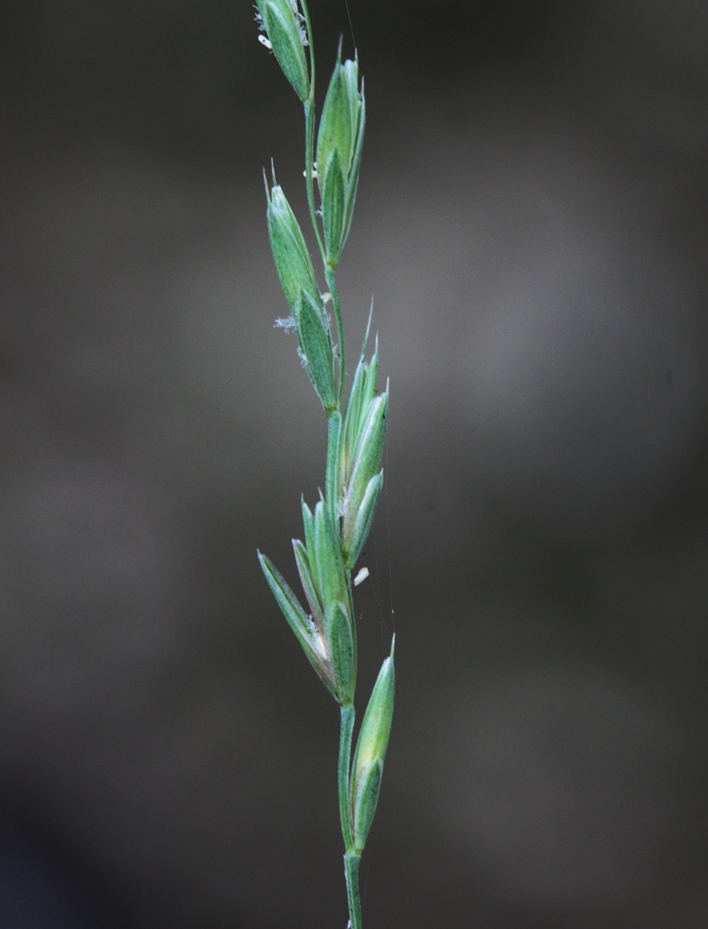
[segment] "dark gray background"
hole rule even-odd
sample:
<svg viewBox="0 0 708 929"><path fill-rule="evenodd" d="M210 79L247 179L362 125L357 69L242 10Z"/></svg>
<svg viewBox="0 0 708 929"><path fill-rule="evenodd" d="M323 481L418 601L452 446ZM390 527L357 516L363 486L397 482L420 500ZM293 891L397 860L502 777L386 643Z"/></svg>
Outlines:
<svg viewBox="0 0 708 929"><path fill-rule="evenodd" d="M708 555L708 411L707 296L708 9L704 3L666 0L405 3L349 0L367 90L369 121L359 200L340 278L351 358L360 344L372 294L391 401L384 501L364 560L372 575L358 590L361 646L360 701L365 699L394 627L397 633L398 704L378 815L362 869L366 929L703 929L708 923L706 768ZM268 250L261 170L272 158L296 209L302 207L302 124L297 101L260 44L248 2L17 0L2 5L0 283L0 924L15 928L313 929L346 926L335 790L337 715L270 597L254 557L258 545L292 578L291 537L300 533L299 495L313 502L323 478L325 423L295 354L294 338L271 328L285 308ZM350 54L353 38L344 2L312 0L322 89L341 33Z"/></svg>

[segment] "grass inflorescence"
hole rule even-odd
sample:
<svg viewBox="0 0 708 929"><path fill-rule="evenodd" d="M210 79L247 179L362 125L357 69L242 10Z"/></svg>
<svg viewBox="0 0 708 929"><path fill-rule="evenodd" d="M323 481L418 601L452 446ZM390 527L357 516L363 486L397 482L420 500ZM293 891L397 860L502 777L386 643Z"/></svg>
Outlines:
<svg viewBox="0 0 708 929"><path fill-rule="evenodd" d="M391 724L394 696L394 642L381 667L365 712L352 758L357 667L357 637L354 611L352 573L369 534L383 484L382 456L387 422L389 387L377 392L378 340L367 360L369 328L345 399L345 336L336 273L352 220L361 163L366 117L365 98L357 58L342 61L341 42L319 121L315 109L315 62L310 19L306 0L257 0L256 15L262 44L271 51L305 110L305 180L309 217L321 263L325 289L320 288L314 263L301 227L272 169L270 181L266 178L267 222L273 258L291 316L277 323L297 333L299 355L326 416L328 431L325 488L312 508L302 500L303 538L292 541L305 606L269 558L259 552L260 563L273 595L309 661L340 709L340 741L338 761L338 794L351 929L362 929L358 865L375 815Z"/></svg>

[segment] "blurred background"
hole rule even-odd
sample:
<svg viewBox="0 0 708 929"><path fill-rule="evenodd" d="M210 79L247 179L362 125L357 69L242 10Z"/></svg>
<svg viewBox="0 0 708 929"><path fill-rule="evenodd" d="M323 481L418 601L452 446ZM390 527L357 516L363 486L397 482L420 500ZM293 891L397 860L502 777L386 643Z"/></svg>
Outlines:
<svg viewBox="0 0 708 929"><path fill-rule="evenodd" d="M363 560L372 576L357 589L361 651L359 701L364 703L394 629L397 633L397 708L379 809L362 868L365 923L371 929L703 929L708 923L708 680L708 330L708 7L697 0L454 0L436 8L413 0L311 0L322 92L342 34L347 56L357 44L367 92L368 128L357 209L339 275L352 359L363 337L371 295L391 400L384 500ZM260 46L248 1L8 0L0 19L0 924L15 929L344 929L346 921L335 781L338 716L269 594L255 557L258 546L295 582L290 538L300 534L299 494L314 502L324 471L325 421L296 356L294 337L272 329L285 307L267 246L262 170L272 159L295 209L303 208L301 109L270 55Z"/></svg>

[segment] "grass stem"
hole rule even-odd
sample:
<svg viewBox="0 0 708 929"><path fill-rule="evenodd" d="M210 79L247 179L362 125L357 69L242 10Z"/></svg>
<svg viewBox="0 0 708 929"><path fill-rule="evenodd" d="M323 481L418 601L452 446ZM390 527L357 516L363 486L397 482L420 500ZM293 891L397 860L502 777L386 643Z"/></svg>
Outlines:
<svg viewBox="0 0 708 929"><path fill-rule="evenodd" d="M359 884L359 872L360 856L352 850L346 853L344 857L345 869L345 876L348 899L350 921L349 925L351 929L362 929L361 906Z"/></svg>

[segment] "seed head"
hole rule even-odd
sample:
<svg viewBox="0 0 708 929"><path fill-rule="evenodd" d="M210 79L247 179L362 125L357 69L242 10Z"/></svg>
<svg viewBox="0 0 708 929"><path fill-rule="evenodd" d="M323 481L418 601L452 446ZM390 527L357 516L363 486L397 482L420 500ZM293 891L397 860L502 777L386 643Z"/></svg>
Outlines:
<svg viewBox="0 0 708 929"><path fill-rule="evenodd" d="M395 679L393 656L395 639L389 657L384 660L370 698L361 727L352 768L351 793L351 804L352 826L355 850L359 853L363 850L375 813L391 727L394 701Z"/></svg>
<svg viewBox="0 0 708 929"><path fill-rule="evenodd" d="M305 19L299 8L296 0L257 0L256 11L256 21L263 35L259 37L260 41L273 52L283 72L302 102L306 101L310 92L310 77L308 65L304 50L309 43Z"/></svg>
<svg viewBox="0 0 708 929"><path fill-rule="evenodd" d="M329 85L319 128L317 146L318 184L322 205L324 237L328 263L334 269L337 265L350 228L355 199L362 153L365 123L365 102L363 86L359 90L358 67L357 59L341 63L341 48Z"/></svg>
<svg viewBox="0 0 708 929"><path fill-rule="evenodd" d="M275 181L269 191L266 183L268 231L274 260L283 291L293 313L301 291L320 302L319 292L312 260L299 224L281 187Z"/></svg>
<svg viewBox="0 0 708 929"><path fill-rule="evenodd" d="M376 379L378 364L378 347L376 347L370 361L366 362L363 351L355 372L342 430L340 465L342 552L347 569L353 568L362 550L371 527L383 484L383 470L381 466L385 438L388 407L388 385L382 394L376 394Z"/></svg>

